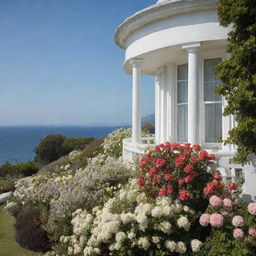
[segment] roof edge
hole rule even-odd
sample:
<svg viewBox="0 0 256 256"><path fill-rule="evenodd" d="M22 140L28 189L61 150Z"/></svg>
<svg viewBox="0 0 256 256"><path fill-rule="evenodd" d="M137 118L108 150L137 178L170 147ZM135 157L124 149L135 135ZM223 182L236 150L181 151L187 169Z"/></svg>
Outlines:
<svg viewBox="0 0 256 256"><path fill-rule="evenodd" d="M114 40L117 45L121 48L125 49L125 43L128 37L133 33L142 27L161 20L174 16L184 14L190 12L195 12L205 10L216 9L218 4L219 0L185 0L187 1L167 2L159 2L140 11L129 17L121 24L117 28L114 33Z"/></svg>

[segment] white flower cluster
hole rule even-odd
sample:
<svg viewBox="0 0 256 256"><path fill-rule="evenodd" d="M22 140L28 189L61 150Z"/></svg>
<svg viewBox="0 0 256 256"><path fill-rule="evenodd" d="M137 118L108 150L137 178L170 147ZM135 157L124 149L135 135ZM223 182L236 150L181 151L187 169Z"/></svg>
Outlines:
<svg viewBox="0 0 256 256"><path fill-rule="evenodd" d="M103 145L104 154L108 156L111 156L117 158L121 156L122 152L122 143L123 139L130 137L131 137L132 133L132 129L130 128L127 129L121 128L119 129L118 129L109 134L104 140ZM149 134L142 131L142 135L143 137L150 136Z"/></svg>
<svg viewBox="0 0 256 256"><path fill-rule="evenodd" d="M159 197L155 199L148 200L145 194L140 192L132 180L128 187L122 189L112 198L105 203L103 207L98 207L93 208L92 213L81 209L76 210L73 214L73 219L71 223L73 227L73 232L72 236L61 237L60 242L67 245L67 255L76 255L82 252L84 256L102 255L107 253L114 255L130 252L141 250L148 253L144 255L150 255L151 250L158 249L168 252L175 252L183 255L191 247L180 240L176 241L168 239L169 234L174 234L183 237L182 234L189 231L191 223L189 221L192 210L186 205L186 212L180 201L165 197ZM192 251L200 250L201 242L195 239L191 241L191 245Z"/></svg>
<svg viewBox="0 0 256 256"><path fill-rule="evenodd" d="M73 150L73 151L69 153L69 160L72 161L74 160L81 155L83 151L81 150Z"/></svg>

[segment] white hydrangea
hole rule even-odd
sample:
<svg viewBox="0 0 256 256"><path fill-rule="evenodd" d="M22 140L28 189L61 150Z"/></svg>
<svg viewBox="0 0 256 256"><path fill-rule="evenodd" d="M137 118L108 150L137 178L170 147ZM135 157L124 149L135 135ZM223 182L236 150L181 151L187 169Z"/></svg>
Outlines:
<svg viewBox="0 0 256 256"><path fill-rule="evenodd" d="M165 242L165 246L169 251L174 252L176 249L176 242L175 242L171 240L166 240Z"/></svg>
<svg viewBox="0 0 256 256"><path fill-rule="evenodd" d="M150 248L150 243L147 237L140 237L138 240L138 246L143 249L146 250L148 250L149 246Z"/></svg>
<svg viewBox="0 0 256 256"><path fill-rule="evenodd" d="M162 215L162 208L158 206L156 207L154 207L151 212L152 217L155 217L160 218Z"/></svg>
<svg viewBox="0 0 256 256"><path fill-rule="evenodd" d="M183 228L186 230L184 231L189 231L190 227L191 224L189 222L187 218L188 217L182 216L177 220L177 224L179 228Z"/></svg>
<svg viewBox="0 0 256 256"><path fill-rule="evenodd" d="M156 244L160 243L160 237L158 236L153 236L152 238L152 242Z"/></svg>
<svg viewBox="0 0 256 256"><path fill-rule="evenodd" d="M177 241L176 248L175 252L176 250L176 252L181 254L186 253L187 249L187 248L184 242L180 241L178 243Z"/></svg>
<svg viewBox="0 0 256 256"><path fill-rule="evenodd" d="M120 243L124 243L123 242L126 238L126 234L123 232L118 232L115 237L116 241L116 242Z"/></svg>
<svg viewBox="0 0 256 256"><path fill-rule="evenodd" d="M191 247L193 252L199 252L203 244L200 240L194 239L192 240L191 241Z"/></svg>

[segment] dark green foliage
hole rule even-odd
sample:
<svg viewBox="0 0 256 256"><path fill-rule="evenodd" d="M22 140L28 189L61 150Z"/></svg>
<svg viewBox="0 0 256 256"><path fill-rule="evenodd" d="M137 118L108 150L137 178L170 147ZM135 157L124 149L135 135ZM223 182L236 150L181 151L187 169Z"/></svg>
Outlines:
<svg viewBox="0 0 256 256"><path fill-rule="evenodd" d="M48 251L51 247L45 231L40 227L39 212L38 210L34 209L26 208L28 209L23 209L18 216L17 220L16 227L17 232L16 237L17 242L23 247L31 250L40 252L44 252Z"/></svg>
<svg viewBox="0 0 256 256"><path fill-rule="evenodd" d="M19 179L23 177L29 176L33 174L37 173L38 169L37 163L30 161L29 162L19 163L16 164L6 163L0 166L0 193L7 192L7 191L14 190L14 182Z"/></svg>
<svg viewBox="0 0 256 256"><path fill-rule="evenodd" d="M29 161L27 162L14 164L8 163L6 163L0 166L0 177L4 177L8 175L11 176L20 175L25 176L29 176L36 173L38 171L38 167L36 163L31 161Z"/></svg>
<svg viewBox="0 0 256 256"><path fill-rule="evenodd" d="M62 147L62 145L63 141L64 143L65 137L59 134L55 135L49 135L42 139L41 140L34 150L35 154L36 152L36 158L35 156L36 161L43 165L54 161L61 157Z"/></svg>
<svg viewBox="0 0 256 256"><path fill-rule="evenodd" d="M36 154L35 160L41 165L45 165L54 161L58 159L62 156L67 154L74 150L81 149L82 149L88 144L95 139L91 137L79 138L67 138L59 134L56 135L49 135L42 139L39 144L38 144L34 150Z"/></svg>
<svg viewBox="0 0 256 256"><path fill-rule="evenodd" d="M3 193L7 192L12 191L15 189L15 185L14 184L17 179L19 179L19 178L11 176L4 176L6 177L1 177L0 180L0 193Z"/></svg>
<svg viewBox="0 0 256 256"><path fill-rule="evenodd" d="M80 150L84 148L85 146L86 145L93 141L95 139L92 137L84 137L86 138L80 137L82 138L65 138L65 139L62 144L62 155L65 155L69 153L74 150Z"/></svg>
<svg viewBox="0 0 256 256"><path fill-rule="evenodd" d="M232 229L230 229L229 232L225 232L222 230L217 230L211 234L211 235L207 240L200 252L201 253L199 253L195 255L206 256L204 255L213 256L246 256L255 256L255 247L249 243L244 241L245 240L237 240L232 237Z"/></svg>
<svg viewBox="0 0 256 256"><path fill-rule="evenodd" d="M224 115L233 114L237 123L237 127L233 129L229 132L229 136L225 143L237 145L237 152L232 162L236 162L245 163L250 161L250 153L256 153L256 1L252 0L221 0L218 9L218 13L220 20L220 24L225 27L233 25L228 38L228 53L230 53L230 57L218 65L218 77L222 80L222 84L217 89L217 93L225 97L228 103L224 111Z"/></svg>

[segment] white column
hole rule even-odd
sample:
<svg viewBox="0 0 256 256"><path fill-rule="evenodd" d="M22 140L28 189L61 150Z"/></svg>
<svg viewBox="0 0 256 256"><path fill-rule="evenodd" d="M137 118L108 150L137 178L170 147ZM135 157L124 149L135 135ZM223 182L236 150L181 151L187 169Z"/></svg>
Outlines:
<svg viewBox="0 0 256 256"><path fill-rule="evenodd" d="M161 135L160 139L160 143L163 143L167 141L167 130L168 126L167 117L167 68L165 65L162 69L161 89L161 130L160 135Z"/></svg>
<svg viewBox="0 0 256 256"><path fill-rule="evenodd" d="M192 43L183 46L183 49L186 49L188 53L188 143L195 144L199 144L199 93L198 95L199 89L199 51L200 43Z"/></svg>
<svg viewBox="0 0 256 256"><path fill-rule="evenodd" d="M155 143L158 144L160 143L160 109L160 75L158 71L155 76Z"/></svg>
<svg viewBox="0 0 256 256"><path fill-rule="evenodd" d="M142 60L135 59L130 61L130 64L132 68L132 142L135 143L140 143L141 141L141 124L140 105L140 78L141 74L140 67Z"/></svg>
<svg viewBox="0 0 256 256"><path fill-rule="evenodd" d="M176 85L175 67L174 63L170 63L167 67L167 120L168 124L167 139L168 141L175 142L176 134L175 116L175 103L176 96L175 98L176 93L175 89Z"/></svg>

